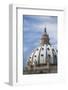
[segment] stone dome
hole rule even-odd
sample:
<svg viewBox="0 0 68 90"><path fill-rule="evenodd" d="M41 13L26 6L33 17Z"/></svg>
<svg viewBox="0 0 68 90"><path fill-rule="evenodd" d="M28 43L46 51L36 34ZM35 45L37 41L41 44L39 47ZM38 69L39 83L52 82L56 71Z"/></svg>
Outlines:
<svg viewBox="0 0 68 90"><path fill-rule="evenodd" d="M29 58L28 61L31 65L39 65L46 64L48 62L51 64L55 64L56 63L57 55L57 50L56 49L51 47L51 45L47 45L45 44L42 46L40 46L35 49L34 49Z"/></svg>

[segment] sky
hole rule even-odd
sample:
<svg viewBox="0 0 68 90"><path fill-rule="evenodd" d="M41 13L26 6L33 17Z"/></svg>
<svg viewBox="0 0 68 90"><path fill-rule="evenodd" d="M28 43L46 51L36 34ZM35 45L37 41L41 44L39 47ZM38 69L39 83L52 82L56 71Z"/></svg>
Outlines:
<svg viewBox="0 0 68 90"><path fill-rule="evenodd" d="M24 54L24 59L23 60L24 66L25 66L28 59L33 49L37 48L40 44L40 39L44 31L45 26L46 28L46 30L49 36L51 45L57 48L57 16L42 16L28 15L23 15L23 36L24 48L23 46L24 52L23 50Z"/></svg>

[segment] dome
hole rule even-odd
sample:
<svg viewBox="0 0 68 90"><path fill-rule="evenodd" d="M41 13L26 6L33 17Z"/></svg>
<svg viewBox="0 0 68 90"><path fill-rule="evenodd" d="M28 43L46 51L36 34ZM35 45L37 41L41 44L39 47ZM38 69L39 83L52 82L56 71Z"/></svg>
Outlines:
<svg viewBox="0 0 68 90"><path fill-rule="evenodd" d="M28 60L28 63L32 65L42 65L47 63L48 61L50 64L54 64L55 62L54 56L57 56L57 50L54 48L50 46L52 45L48 45L44 44L43 46L40 46L33 50L33 51L30 56Z"/></svg>
<svg viewBox="0 0 68 90"><path fill-rule="evenodd" d="M49 36L46 31L46 29L45 27L44 32L41 37L40 41L41 41L39 46L35 49L33 50L30 56L27 61L29 66L43 65L46 65L48 61L49 64L57 64L57 50L53 47L52 46L49 41Z"/></svg>

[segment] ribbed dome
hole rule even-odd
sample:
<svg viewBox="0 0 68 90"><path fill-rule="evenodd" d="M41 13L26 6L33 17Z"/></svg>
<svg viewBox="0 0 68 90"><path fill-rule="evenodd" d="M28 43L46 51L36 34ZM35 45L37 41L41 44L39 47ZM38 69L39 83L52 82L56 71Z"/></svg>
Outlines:
<svg viewBox="0 0 68 90"><path fill-rule="evenodd" d="M51 64L52 64L56 63L55 59L57 59L53 57L57 57L57 50L53 48L49 45L44 44L43 46L40 46L35 49L30 56L28 60L28 62L30 65L34 65L45 64L47 63L47 61Z"/></svg>

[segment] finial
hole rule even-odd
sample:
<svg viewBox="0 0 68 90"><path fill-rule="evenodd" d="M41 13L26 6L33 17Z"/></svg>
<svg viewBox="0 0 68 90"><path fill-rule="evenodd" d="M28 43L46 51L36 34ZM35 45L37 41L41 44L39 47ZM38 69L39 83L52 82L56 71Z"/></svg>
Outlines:
<svg viewBox="0 0 68 90"><path fill-rule="evenodd" d="M45 26L44 31L46 34L46 28Z"/></svg>

